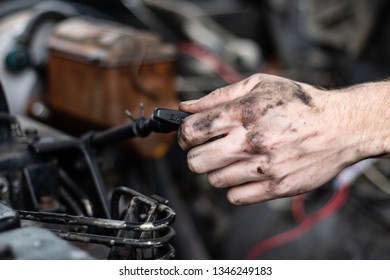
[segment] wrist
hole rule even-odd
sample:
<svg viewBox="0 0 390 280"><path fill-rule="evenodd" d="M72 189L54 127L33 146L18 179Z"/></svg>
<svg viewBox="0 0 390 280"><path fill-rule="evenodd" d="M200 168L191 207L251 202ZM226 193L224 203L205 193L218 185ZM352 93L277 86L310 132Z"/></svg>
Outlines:
<svg viewBox="0 0 390 280"><path fill-rule="evenodd" d="M390 82L378 82L376 83L369 83L356 86L342 90L347 95L347 99L343 101L348 103L345 118L343 121L346 132L350 133L351 140L351 144L356 146L359 159L377 156L390 153L390 103L389 99L390 95Z"/></svg>

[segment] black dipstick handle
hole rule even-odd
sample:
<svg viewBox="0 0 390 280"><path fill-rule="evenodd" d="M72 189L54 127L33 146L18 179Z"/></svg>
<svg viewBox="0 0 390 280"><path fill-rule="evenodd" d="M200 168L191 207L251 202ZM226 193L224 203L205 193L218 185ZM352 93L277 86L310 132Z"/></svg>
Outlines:
<svg viewBox="0 0 390 280"><path fill-rule="evenodd" d="M162 108L155 108L153 115L149 119L145 119L143 116L139 118L135 118L133 123L111 128L104 131L87 133L83 138L92 146L101 146L127 139L135 137L147 137L151 132L166 133L178 130L183 120L191 114L182 111Z"/></svg>
<svg viewBox="0 0 390 280"><path fill-rule="evenodd" d="M191 114L182 111L169 109L160 108L156 108L154 111L153 116L154 121L157 123L162 132L176 131L179 127L185 118L189 116Z"/></svg>

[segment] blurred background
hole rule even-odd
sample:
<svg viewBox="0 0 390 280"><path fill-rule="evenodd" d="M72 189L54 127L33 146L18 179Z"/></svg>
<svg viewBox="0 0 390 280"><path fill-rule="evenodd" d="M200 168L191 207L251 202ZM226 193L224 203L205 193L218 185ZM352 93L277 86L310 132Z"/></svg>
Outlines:
<svg viewBox="0 0 390 280"><path fill-rule="evenodd" d="M169 223L175 235L170 241L168 258L186 259L390 259L390 165L388 159L367 160L347 169L323 187L305 195L246 206L232 206L227 202L225 190L215 189L208 184L206 176L192 174L186 166L186 154L177 145L175 132L165 133L153 132L143 137L140 126L158 107L176 109L180 101L201 97L218 88L241 80L255 73L267 73L282 76L326 88L338 88L363 82L387 79L390 72L390 17L390 2L382 0L212 0L100 0L68 1L2 0L0 4L0 81L2 85L1 111L0 168L0 214L0 259L94 258L99 259L119 259L160 258L160 240L166 233L152 234L103 230L104 235L135 239L134 243L128 245L123 238L103 243L104 237L92 239L99 230L91 230L89 223L73 227L81 217L88 218L137 221L141 224L158 222L168 212L160 205L166 205L175 213ZM127 207L118 201L116 189L121 186L135 190L147 205L156 203L159 214L143 214L145 206ZM36 217L46 212L73 216L61 224L61 233L46 224L51 222L47 217L32 221L24 211L33 211ZM38 229L48 229L57 235L46 237L54 244L60 244L58 252L45 245L31 255L27 252L37 238L43 238ZM138 124L131 134L118 137L118 126ZM152 249L133 249L136 243L150 239L154 241ZM90 140L100 132L115 130L99 143ZM132 253L127 255L118 249L115 242L122 242ZM127 214L114 215L114 207L122 207ZM88 241L81 244L82 234L89 234ZM66 254L67 250L80 250L81 254ZM26 228L30 230L29 234L17 232Z"/></svg>

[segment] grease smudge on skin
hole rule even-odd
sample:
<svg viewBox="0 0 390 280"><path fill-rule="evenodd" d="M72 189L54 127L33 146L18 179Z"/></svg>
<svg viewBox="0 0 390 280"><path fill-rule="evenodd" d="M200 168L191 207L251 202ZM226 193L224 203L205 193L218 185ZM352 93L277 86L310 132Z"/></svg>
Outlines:
<svg viewBox="0 0 390 280"><path fill-rule="evenodd" d="M304 91L300 85L295 83L293 83L297 86L297 90L295 91L294 91L293 95L297 98L303 103L308 106L312 107L312 97Z"/></svg>
<svg viewBox="0 0 390 280"><path fill-rule="evenodd" d="M212 112L210 113L209 113L204 117L198 120L194 123L194 128L195 128L200 131L210 130L215 120L219 118L221 114L220 112Z"/></svg>

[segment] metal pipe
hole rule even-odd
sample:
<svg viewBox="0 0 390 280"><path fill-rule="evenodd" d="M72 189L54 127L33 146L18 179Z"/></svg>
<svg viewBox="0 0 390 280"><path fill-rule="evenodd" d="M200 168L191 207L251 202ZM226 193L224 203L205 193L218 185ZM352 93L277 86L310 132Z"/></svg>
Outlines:
<svg viewBox="0 0 390 280"><path fill-rule="evenodd" d="M68 149L72 149L79 150L84 157L85 162L90 172L94 185L96 193L98 197L100 203L101 209L105 218L110 218L110 213L108 207L108 197L106 193L106 187L96 162L93 158L92 153L83 141L77 140L61 140L63 141L47 142L39 142L35 143L31 146L37 154L44 154L67 150Z"/></svg>
<svg viewBox="0 0 390 280"><path fill-rule="evenodd" d="M168 223L162 223L159 221L146 223L138 222L134 222L130 223L125 221L108 219L81 216L77 216L66 214L55 213L47 212L38 212L22 210L18 210L21 219L36 221L36 222L49 223L72 225L79 225L92 226L101 228L121 230L148 231L152 231L165 229L169 227Z"/></svg>
<svg viewBox="0 0 390 280"><path fill-rule="evenodd" d="M169 241L174 237L175 233L172 228L168 228L167 233L163 236L151 239L147 239L143 240L137 239L123 238L111 236L99 235L86 233L74 232L70 232L52 229L50 230L59 236L64 239L70 241L75 241L87 243L91 243L105 245L110 247L115 246L126 246L140 248L161 247L166 246L168 241Z"/></svg>

